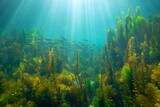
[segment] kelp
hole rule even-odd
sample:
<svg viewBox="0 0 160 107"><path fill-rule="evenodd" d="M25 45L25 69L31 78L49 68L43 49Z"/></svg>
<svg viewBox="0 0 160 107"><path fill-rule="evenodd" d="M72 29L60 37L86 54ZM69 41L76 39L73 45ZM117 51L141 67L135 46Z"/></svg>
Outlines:
<svg viewBox="0 0 160 107"><path fill-rule="evenodd" d="M137 7L133 16L131 13L129 8L128 13L125 17L122 13L117 19L115 29L107 29L107 39L102 51L94 49L90 50L87 54L87 48L81 49L77 48L68 52L68 47L63 46L60 40L44 38L43 29L33 28L29 31L23 28L20 34L14 24L12 32L10 35L0 34L0 106L7 106L40 107L48 106L49 107L86 107L90 106L101 107L151 107L153 106L158 107L160 104L160 70L159 64L160 62L160 15L150 15L146 18L140 14L140 7ZM62 37L62 38L66 44L66 38ZM79 43L79 47L82 47L83 43Z"/></svg>
<svg viewBox="0 0 160 107"><path fill-rule="evenodd" d="M134 16L130 15L130 9L126 17L121 16L117 21L117 25L116 29L112 30L108 30L107 35L107 41L104 48L103 55L103 60L106 71L110 77L112 82L106 84L111 85L115 88L115 93L119 93L113 97L112 98L112 99L116 105L121 106L128 107L132 105L133 107L138 106L147 106L142 100L148 100L147 94L149 94L149 93L145 91L153 88L154 89L158 92L159 90L160 89L156 87L159 87L158 76L158 68L154 67L160 62L159 57L157 53L159 49L160 51L158 40L159 42L159 37L157 33L158 31L159 33L159 15L155 15L155 16L154 20L151 14L148 18L148 19L143 16L140 15L139 8L141 7L137 7ZM153 105L158 106L159 103L155 101L151 101L148 105L149 106ZM146 96L144 97L139 97L141 96ZM154 95L153 93L152 98ZM155 47L157 48L152 48Z"/></svg>

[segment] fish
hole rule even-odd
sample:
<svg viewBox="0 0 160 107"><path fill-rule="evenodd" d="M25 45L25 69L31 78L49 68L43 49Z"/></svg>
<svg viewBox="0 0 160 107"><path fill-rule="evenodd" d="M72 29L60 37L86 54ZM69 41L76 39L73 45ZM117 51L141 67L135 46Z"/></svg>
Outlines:
<svg viewBox="0 0 160 107"><path fill-rule="evenodd" d="M43 42L40 41L36 41L36 43L41 44Z"/></svg>
<svg viewBox="0 0 160 107"><path fill-rule="evenodd" d="M62 40L56 40L59 42L64 43L64 41Z"/></svg>
<svg viewBox="0 0 160 107"><path fill-rule="evenodd" d="M76 43L78 41L73 40L70 42Z"/></svg>
<svg viewBox="0 0 160 107"><path fill-rule="evenodd" d="M31 44L33 43L29 42L25 45L33 45Z"/></svg>
<svg viewBox="0 0 160 107"><path fill-rule="evenodd" d="M44 40L47 41L52 41L52 39L45 38Z"/></svg>
<svg viewBox="0 0 160 107"><path fill-rule="evenodd" d="M64 37L60 37L63 38L61 39L68 40L68 39Z"/></svg>
<svg viewBox="0 0 160 107"><path fill-rule="evenodd" d="M39 41L43 41L43 39L38 38L35 40Z"/></svg>
<svg viewBox="0 0 160 107"><path fill-rule="evenodd" d="M83 41L87 42L89 41L85 39Z"/></svg>
<svg viewBox="0 0 160 107"><path fill-rule="evenodd" d="M77 42L80 44L82 44L82 42Z"/></svg>

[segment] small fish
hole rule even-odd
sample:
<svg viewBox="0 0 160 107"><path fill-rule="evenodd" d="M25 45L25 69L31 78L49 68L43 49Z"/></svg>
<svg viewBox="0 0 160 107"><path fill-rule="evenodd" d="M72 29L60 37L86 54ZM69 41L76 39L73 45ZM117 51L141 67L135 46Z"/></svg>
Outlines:
<svg viewBox="0 0 160 107"><path fill-rule="evenodd" d="M64 43L64 41L62 40L58 40L58 42Z"/></svg>
<svg viewBox="0 0 160 107"><path fill-rule="evenodd" d="M38 41L42 41L43 40L39 38L35 39Z"/></svg>
<svg viewBox="0 0 160 107"><path fill-rule="evenodd" d="M61 39L68 40L67 38L63 37L61 37L63 38Z"/></svg>
<svg viewBox="0 0 160 107"><path fill-rule="evenodd" d="M77 42L81 44L83 43L81 42Z"/></svg>
<svg viewBox="0 0 160 107"><path fill-rule="evenodd" d="M57 44L52 42L51 45L55 45Z"/></svg>
<svg viewBox="0 0 160 107"><path fill-rule="evenodd" d="M84 39L85 42L87 42L89 41Z"/></svg>
<svg viewBox="0 0 160 107"><path fill-rule="evenodd" d="M52 39L45 38L45 41L52 41Z"/></svg>
<svg viewBox="0 0 160 107"><path fill-rule="evenodd" d="M72 40L71 42L72 42L76 43L77 41Z"/></svg>
<svg viewBox="0 0 160 107"><path fill-rule="evenodd" d="M32 45L32 43L28 43L25 45Z"/></svg>
<svg viewBox="0 0 160 107"><path fill-rule="evenodd" d="M32 37L28 37L27 39L32 39Z"/></svg>
<svg viewBox="0 0 160 107"><path fill-rule="evenodd" d="M39 44L43 42L40 41L36 41L36 43L40 43Z"/></svg>

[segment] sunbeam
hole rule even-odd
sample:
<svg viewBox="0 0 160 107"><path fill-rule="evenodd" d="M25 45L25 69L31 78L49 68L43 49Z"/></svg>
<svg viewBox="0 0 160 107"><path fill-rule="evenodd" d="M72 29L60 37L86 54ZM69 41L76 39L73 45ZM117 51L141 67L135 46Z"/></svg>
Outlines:
<svg viewBox="0 0 160 107"><path fill-rule="evenodd" d="M21 1L15 0L17 4L14 8L16 8L12 11L11 9L12 15L7 19L10 21L4 22L3 23L3 29L10 29L13 24L17 24L17 27L25 27L28 29L35 27L41 26L44 30L44 34L49 37L51 38L57 35L62 35L69 38L74 39L81 40L86 39L93 43L95 43L101 46L105 41L107 39L104 39L106 35L106 29L115 27L115 21L116 17L120 15L120 11L124 11L125 15L127 12L128 8L135 8L136 5L140 5L142 9L140 10L146 10L145 6L142 5L140 1L135 2L131 3L127 0L123 0L123 2L119 0L115 0L111 1L107 0L57 0L39 0L37 3L37 0L26 0L28 1L23 0ZM5 0L1 1L2 7L8 3ZM11 7L15 3L10 3L9 6ZM7 11L1 9L1 14L2 12L3 11ZM3 14L2 17L6 17Z"/></svg>
<svg viewBox="0 0 160 107"><path fill-rule="evenodd" d="M160 107L160 0L0 0L0 107Z"/></svg>

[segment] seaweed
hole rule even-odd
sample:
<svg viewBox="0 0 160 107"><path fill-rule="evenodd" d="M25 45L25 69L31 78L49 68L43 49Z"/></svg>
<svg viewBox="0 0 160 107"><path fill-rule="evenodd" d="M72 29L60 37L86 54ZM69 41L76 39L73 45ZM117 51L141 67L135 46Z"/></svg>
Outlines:
<svg viewBox="0 0 160 107"><path fill-rule="evenodd" d="M88 44L83 43L74 41L73 42L64 37L57 38L53 39L45 38L43 29L33 28L27 31L24 27L20 33L18 28L14 25L10 35L3 33L0 34L0 106L8 106L39 107L47 106L50 107L86 107L90 106L101 107L145 107L160 106L160 43L159 45L160 37L160 15L150 15L146 18L140 14L140 8L138 5L133 16L130 8L126 16L122 13L120 17L117 18L115 29L108 29L107 32L106 42L101 50L98 50L94 44L92 48L89 48Z"/></svg>

